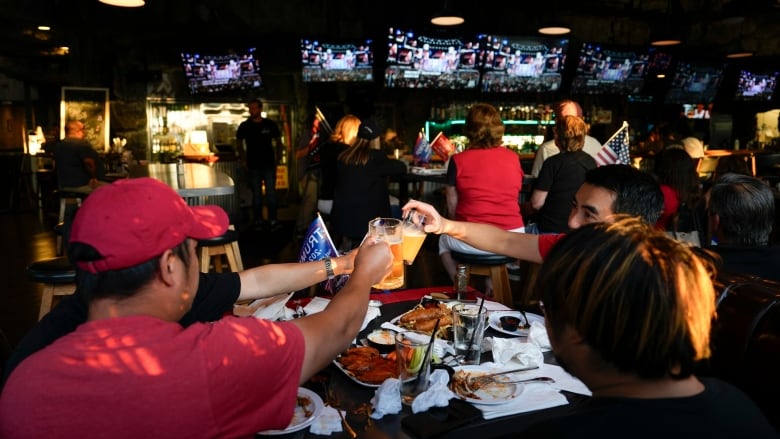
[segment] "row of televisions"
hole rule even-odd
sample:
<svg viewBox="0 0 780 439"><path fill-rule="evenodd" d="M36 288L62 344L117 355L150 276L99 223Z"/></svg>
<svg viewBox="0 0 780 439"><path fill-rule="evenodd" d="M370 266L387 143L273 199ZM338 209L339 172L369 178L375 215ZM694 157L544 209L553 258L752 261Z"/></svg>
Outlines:
<svg viewBox="0 0 780 439"><path fill-rule="evenodd" d="M308 83L361 82L377 82L378 60L384 58L382 83L388 88L475 90L489 93L540 92L554 92L561 89L571 42L566 38L507 36L484 34L469 38L431 36L390 27L381 55L377 51L377 44L370 39L347 43L304 38L300 40L300 56L303 81ZM673 73L666 99L666 103L712 103L721 84L727 65L676 61L673 66L671 54L652 48L618 48L603 44L583 43L577 50L569 92L573 94L641 94L648 76ZM211 53L183 52L181 57L190 93L201 94L258 89L263 87L260 59L255 48L240 52ZM771 101L777 84L778 72L741 69L734 98L741 101Z"/></svg>

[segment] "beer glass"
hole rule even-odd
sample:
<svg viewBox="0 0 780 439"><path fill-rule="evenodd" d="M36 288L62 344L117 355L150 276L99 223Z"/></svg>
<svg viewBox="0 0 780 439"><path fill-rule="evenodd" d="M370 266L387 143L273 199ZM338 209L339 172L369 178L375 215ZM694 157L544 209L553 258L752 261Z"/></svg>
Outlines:
<svg viewBox="0 0 780 439"><path fill-rule="evenodd" d="M397 289L403 287L404 283L403 244L403 225L401 220L393 218L375 218L369 222L369 239L382 240L387 241L390 246L393 256L392 271L379 283L372 286L380 290L388 290Z"/></svg>
<svg viewBox="0 0 780 439"><path fill-rule="evenodd" d="M403 259L405 264L411 265L416 257L425 239L426 235L424 228L425 215L421 214L412 208L404 219L403 244Z"/></svg>

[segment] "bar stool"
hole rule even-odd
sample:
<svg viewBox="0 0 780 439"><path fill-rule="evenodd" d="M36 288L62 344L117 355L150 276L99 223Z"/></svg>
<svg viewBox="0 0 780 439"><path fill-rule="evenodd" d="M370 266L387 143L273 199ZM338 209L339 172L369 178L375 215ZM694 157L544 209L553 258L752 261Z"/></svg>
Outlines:
<svg viewBox="0 0 780 439"><path fill-rule="evenodd" d="M63 296L73 294L76 288L76 273L75 268L65 256L59 256L59 257L41 260L33 262L26 267L27 276L31 281L45 284L43 292L39 314L39 320L51 310L54 296Z"/></svg>
<svg viewBox="0 0 780 439"><path fill-rule="evenodd" d="M243 265L238 245L238 233L232 224L226 232L226 233L218 237L198 241L198 248L200 256L200 260L201 272L205 273L210 271L210 267L213 260L215 271L221 273L222 271L222 256L224 255L227 259L230 270L234 272L238 272L243 271Z"/></svg>
<svg viewBox="0 0 780 439"><path fill-rule="evenodd" d="M461 253L453 251L452 254L453 259L460 263L468 266L471 275L487 276L491 279L493 286L493 297L495 301L503 304L511 308L514 307L513 298L507 270L506 264L515 262L516 258L493 254L487 255L478 255Z"/></svg>
<svg viewBox="0 0 780 439"><path fill-rule="evenodd" d="M76 208L80 207L83 200L87 195L87 194L80 192L70 191L59 189L54 191L55 197L59 199L59 216L58 221L63 222L65 218L65 215L68 205L76 204Z"/></svg>

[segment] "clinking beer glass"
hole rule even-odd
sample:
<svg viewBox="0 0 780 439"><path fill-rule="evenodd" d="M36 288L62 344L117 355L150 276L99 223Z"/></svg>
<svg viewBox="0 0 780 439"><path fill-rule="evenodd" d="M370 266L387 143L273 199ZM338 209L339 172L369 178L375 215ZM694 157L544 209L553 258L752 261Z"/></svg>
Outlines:
<svg viewBox="0 0 780 439"><path fill-rule="evenodd" d="M380 240L386 241L390 246L393 256L392 271L380 282L372 287L382 290L389 290L404 287L403 239L403 225L401 220L393 218L376 218L368 222L369 228L368 233L369 239Z"/></svg>

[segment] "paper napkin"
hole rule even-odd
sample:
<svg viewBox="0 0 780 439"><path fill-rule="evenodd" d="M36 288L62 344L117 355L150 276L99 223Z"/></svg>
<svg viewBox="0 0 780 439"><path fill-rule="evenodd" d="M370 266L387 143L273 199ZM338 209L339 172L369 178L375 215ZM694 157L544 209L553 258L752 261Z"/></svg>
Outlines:
<svg viewBox="0 0 780 439"><path fill-rule="evenodd" d="M533 344L544 350L550 350L551 347L548 335L544 324L538 321L533 321L529 330L528 337L528 342Z"/></svg>
<svg viewBox="0 0 780 439"><path fill-rule="evenodd" d="M310 426L310 431L312 434L323 435L330 435L336 432L342 432L343 430L341 419L336 409L329 406L323 408L321 413Z"/></svg>
<svg viewBox="0 0 780 439"><path fill-rule="evenodd" d="M303 308L307 315L314 314L320 312L326 308L330 302L330 299L319 297L315 297ZM369 322L375 318L380 316L381 314L380 308L371 306L369 306L361 328L361 331L366 328Z"/></svg>
<svg viewBox="0 0 780 439"><path fill-rule="evenodd" d="M370 401L373 409L371 413L370 417L374 419L380 419L387 414L396 414L401 412L402 408L402 404L400 394L400 380L396 378L387 378L377 389Z"/></svg>
<svg viewBox="0 0 780 439"><path fill-rule="evenodd" d="M449 400L456 395L448 388L449 380L449 376L446 370L437 369L432 372L429 377L429 388L425 391L419 394L413 401L411 406L413 413L418 413L426 411L432 407L445 407L449 405Z"/></svg>
<svg viewBox="0 0 780 439"><path fill-rule="evenodd" d="M290 293L286 295L279 295L267 298L254 300L248 307L251 311L251 315L257 318L274 321L279 320L285 320L285 313L286 303L294 293Z"/></svg>
<svg viewBox="0 0 780 439"><path fill-rule="evenodd" d="M540 365L544 363L544 357L542 352L538 346L532 343L522 342L517 338L502 338L492 337L492 351L494 362L500 365L505 366L531 367Z"/></svg>

